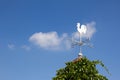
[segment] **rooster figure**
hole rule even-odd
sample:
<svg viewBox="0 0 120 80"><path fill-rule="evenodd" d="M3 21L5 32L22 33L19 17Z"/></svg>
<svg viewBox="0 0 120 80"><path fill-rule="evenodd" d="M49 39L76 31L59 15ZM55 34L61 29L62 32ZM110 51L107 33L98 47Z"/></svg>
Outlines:
<svg viewBox="0 0 120 80"><path fill-rule="evenodd" d="M80 27L80 23L77 23L77 29L80 34L85 34L87 30L87 29L86 25L81 25Z"/></svg>

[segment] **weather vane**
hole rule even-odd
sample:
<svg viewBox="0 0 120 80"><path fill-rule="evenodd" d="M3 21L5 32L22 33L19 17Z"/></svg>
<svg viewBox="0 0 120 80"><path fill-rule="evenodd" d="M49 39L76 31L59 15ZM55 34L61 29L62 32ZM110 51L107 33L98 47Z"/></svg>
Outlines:
<svg viewBox="0 0 120 80"><path fill-rule="evenodd" d="M80 51L78 55L79 56L83 57L81 56L83 56L82 51L82 46L88 45L86 46L92 47L91 43L90 45L89 42L90 39L89 38L82 40L82 36L86 34L87 32L87 26L85 25L80 25L80 23L77 23L77 30L79 34L79 41L75 40L72 39L72 46L78 45L79 47L80 45Z"/></svg>

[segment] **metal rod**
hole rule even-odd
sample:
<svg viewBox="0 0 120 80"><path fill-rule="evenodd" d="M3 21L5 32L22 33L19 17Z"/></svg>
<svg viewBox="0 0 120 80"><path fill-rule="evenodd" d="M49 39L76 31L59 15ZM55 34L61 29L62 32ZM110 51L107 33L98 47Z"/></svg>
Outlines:
<svg viewBox="0 0 120 80"><path fill-rule="evenodd" d="M80 36L80 44L82 43L81 33ZM82 53L82 50L81 45L80 46L80 53Z"/></svg>

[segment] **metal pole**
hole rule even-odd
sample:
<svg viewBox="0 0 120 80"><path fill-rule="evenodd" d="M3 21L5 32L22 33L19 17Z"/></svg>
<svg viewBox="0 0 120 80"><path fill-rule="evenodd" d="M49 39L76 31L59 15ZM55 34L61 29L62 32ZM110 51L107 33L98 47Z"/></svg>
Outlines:
<svg viewBox="0 0 120 80"><path fill-rule="evenodd" d="M80 44L82 43L81 34L80 32ZM82 53L81 45L80 46L80 53Z"/></svg>

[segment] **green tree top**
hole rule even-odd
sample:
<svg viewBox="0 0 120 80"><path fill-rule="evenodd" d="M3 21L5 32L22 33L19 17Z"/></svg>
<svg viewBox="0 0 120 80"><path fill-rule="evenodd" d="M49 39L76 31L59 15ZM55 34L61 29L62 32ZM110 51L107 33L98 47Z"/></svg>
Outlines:
<svg viewBox="0 0 120 80"><path fill-rule="evenodd" d="M108 80L106 77L100 74L99 73L97 69L96 70L96 65L99 64L107 70L102 62L98 60L89 61L91 60L89 60L85 57L77 59L75 61L69 62L66 63L66 67L58 70L56 74L56 77L53 78L53 80Z"/></svg>

